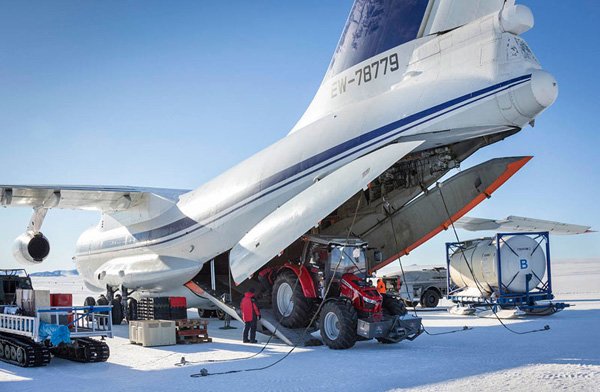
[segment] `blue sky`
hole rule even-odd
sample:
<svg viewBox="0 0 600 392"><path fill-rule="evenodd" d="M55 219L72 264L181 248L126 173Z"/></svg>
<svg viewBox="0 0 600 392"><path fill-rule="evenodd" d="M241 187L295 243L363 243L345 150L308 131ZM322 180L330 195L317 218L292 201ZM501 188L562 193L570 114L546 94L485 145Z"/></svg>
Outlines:
<svg viewBox="0 0 600 392"><path fill-rule="evenodd" d="M301 116L319 86L348 15L352 1L303 1L237 1L219 2L197 1L105 1L1 2L0 11L0 184L76 184L133 185L192 189L284 136ZM537 25L523 36L544 67L556 76L560 90L557 102L535 122L537 126L481 151L462 164L464 168L498 156L535 155L534 159L493 195L468 215L501 219L511 214L588 225L600 230L600 210L596 201L600 188L596 150L600 142L596 121L599 98L597 23L600 11L596 1L521 1L517 2L531 7ZM79 233L98 222L98 212L51 210L41 230L51 239L52 253L40 267L28 267L30 271L74 268L71 259ZM13 239L26 230L30 209L0 209L0 266L11 268L21 266L11 257ZM600 258L600 234L551 238L553 258ZM443 264L445 242L454 238L446 231L402 260L410 264ZM480 234L459 232L463 240Z"/></svg>

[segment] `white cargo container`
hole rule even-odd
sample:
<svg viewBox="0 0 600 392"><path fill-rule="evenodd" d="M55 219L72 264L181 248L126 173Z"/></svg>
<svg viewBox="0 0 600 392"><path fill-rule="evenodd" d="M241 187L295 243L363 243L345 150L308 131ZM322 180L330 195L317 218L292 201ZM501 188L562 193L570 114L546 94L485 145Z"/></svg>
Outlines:
<svg viewBox="0 0 600 392"><path fill-rule="evenodd" d="M176 345L176 334L175 321L165 320L139 320L135 321L131 320L129 324L129 338L131 343L140 344L145 347L157 346Z"/></svg>

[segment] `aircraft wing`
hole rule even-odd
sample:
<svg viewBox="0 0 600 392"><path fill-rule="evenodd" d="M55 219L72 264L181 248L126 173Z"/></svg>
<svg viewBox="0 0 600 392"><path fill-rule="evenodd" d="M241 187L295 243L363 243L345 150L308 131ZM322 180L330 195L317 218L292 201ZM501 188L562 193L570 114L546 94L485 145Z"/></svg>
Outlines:
<svg viewBox="0 0 600 392"><path fill-rule="evenodd" d="M378 177L396 162L420 145L423 141L416 141L389 145L353 161L340 168L314 184L281 206L251 229L232 249L230 253L230 266L233 279L238 283L246 279L280 252L313 227L318 225L320 221L347 200L362 189L366 189L369 183Z"/></svg>
<svg viewBox="0 0 600 392"><path fill-rule="evenodd" d="M519 232L547 232L558 235L567 235L589 233L591 227L537 219L514 216L510 216L503 220L485 219L465 216L455 222L455 227L471 231L496 231Z"/></svg>
<svg viewBox="0 0 600 392"><path fill-rule="evenodd" d="M0 185L0 206L5 207L13 206L18 207L49 208L96 210L107 212L113 212L122 211L136 205L147 196L153 195L165 200L177 202L178 196L188 191L183 190L121 186L76 186L54 185Z"/></svg>

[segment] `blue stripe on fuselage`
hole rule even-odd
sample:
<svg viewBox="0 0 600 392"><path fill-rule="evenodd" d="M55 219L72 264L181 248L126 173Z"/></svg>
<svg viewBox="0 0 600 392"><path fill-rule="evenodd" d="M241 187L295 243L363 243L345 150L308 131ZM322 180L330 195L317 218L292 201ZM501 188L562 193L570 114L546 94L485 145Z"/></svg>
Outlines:
<svg viewBox="0 0 600 392"><path fill-rule="evenodd" d="M326 166L331 165L352 155L381 143L391 142L401 134L426 122L510 88L517 86L530 80L532 74L528 74L462 96L406 117L349 140L289 167L248 188L234 199L217 208L214 216L255 195L255 197L222 215L202 224L197 223L211 217L209 216L199 217L198 221L185 217L162 227L143 232L136 233L132 235L137 241L148 241L160 239L178 232L186 230L186 232L172 238L167 239L151 245L156 245L171 241L198 230L242 208L255 201L314 173ZM92 244L91 251L132 244L132 241L122 237ZM279 184L280 185L262 194L258 193ZM332 158L336 158L324 166L319 166ZM305 173L296 178L291 178L305 171ZM361 148L351 152L347 152L357 147ZM135 245L139 247L146 245ZM385 138L378 139L385 135Z"/></svg>

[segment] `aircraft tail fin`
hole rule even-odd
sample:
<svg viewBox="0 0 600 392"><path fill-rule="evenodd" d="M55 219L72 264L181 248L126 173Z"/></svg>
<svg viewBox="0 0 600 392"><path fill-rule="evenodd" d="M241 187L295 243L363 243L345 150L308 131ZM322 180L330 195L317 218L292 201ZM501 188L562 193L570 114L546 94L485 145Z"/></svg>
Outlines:
<svg viewBox="0 0 600 392"><path fill-rule="evenodd" d="M380 0L355 0L338 44L328 69L325 80L367 59L417 38L450 30L470 22L488 14L499 10L507 4L514 4L514 0Z"/></svg>
<svg viewBox="0 0 600 392"><path fill-rule="evenodd" d="M344 29L328 69L325 80L365 60L416 38L418 34L428 6L429 1L417 0L400 1L396 0L356 0L353 5Z"/></svg>

